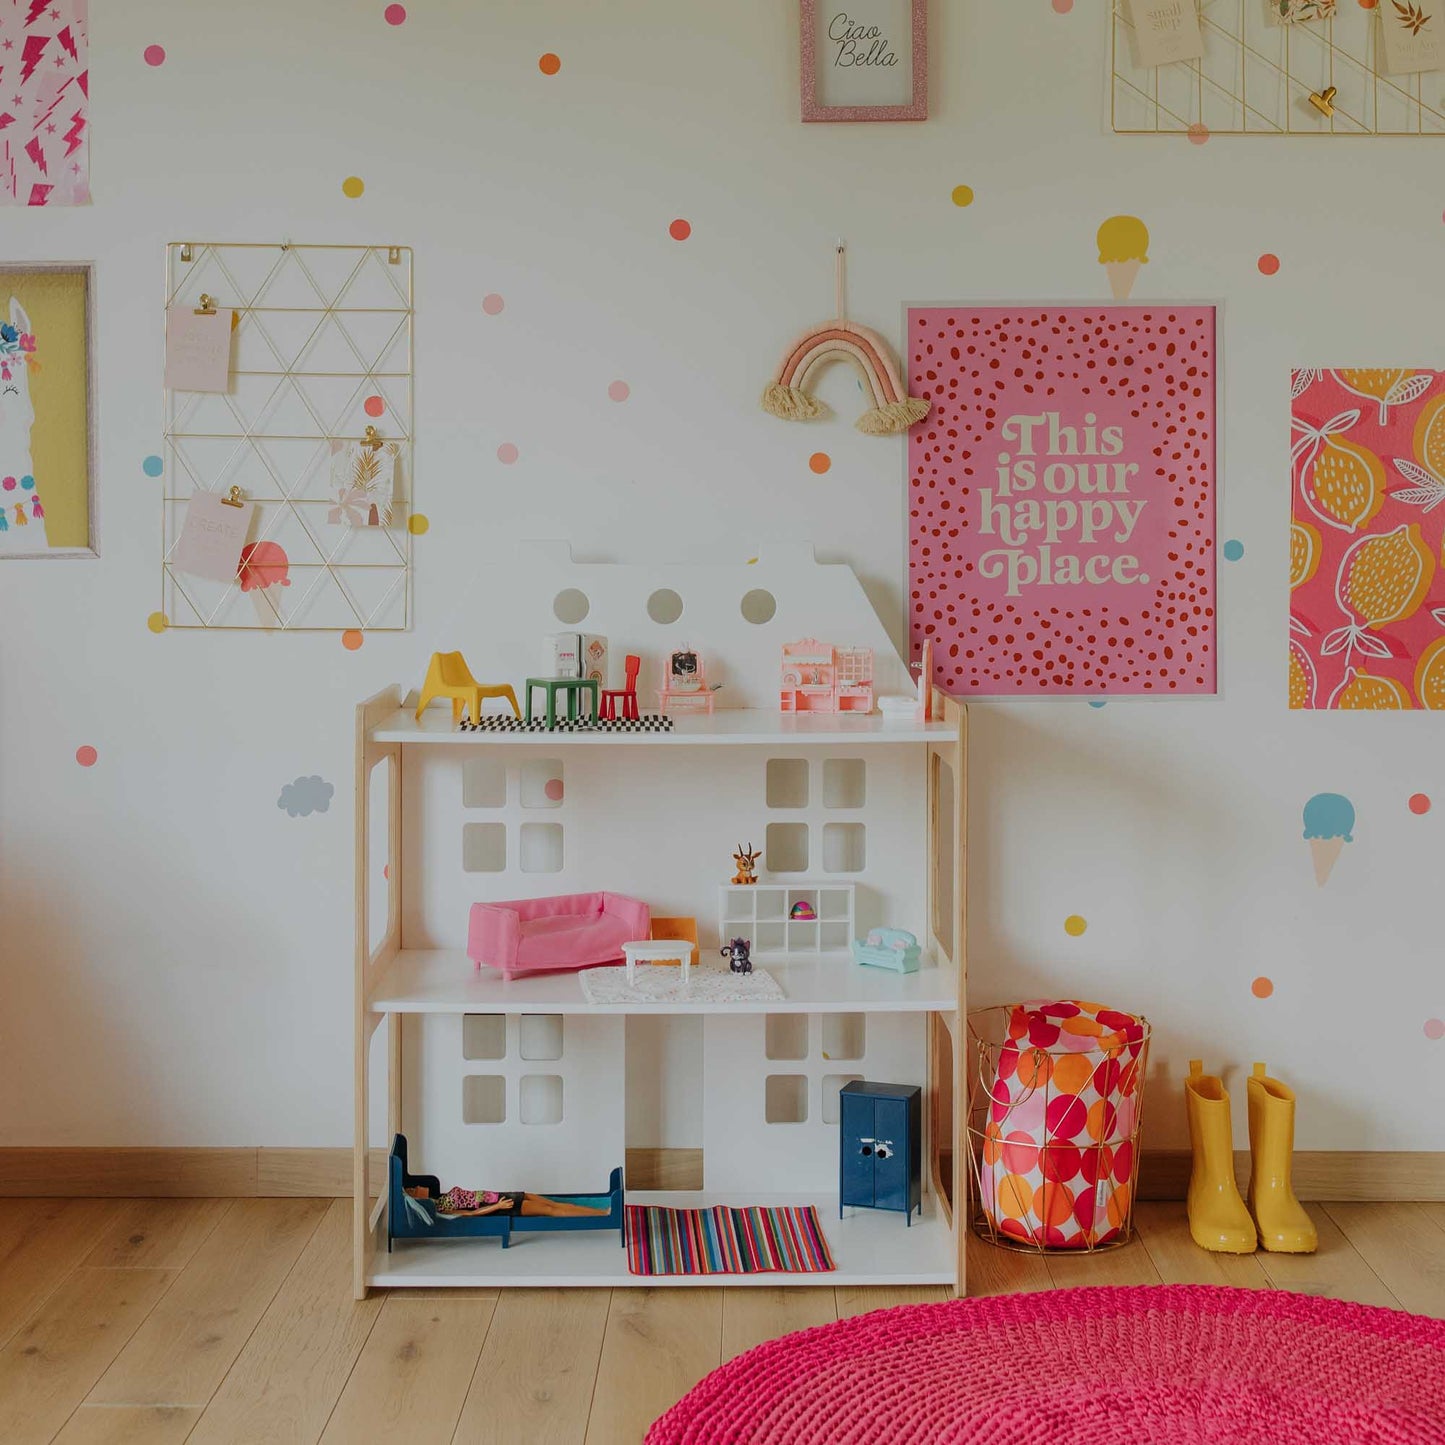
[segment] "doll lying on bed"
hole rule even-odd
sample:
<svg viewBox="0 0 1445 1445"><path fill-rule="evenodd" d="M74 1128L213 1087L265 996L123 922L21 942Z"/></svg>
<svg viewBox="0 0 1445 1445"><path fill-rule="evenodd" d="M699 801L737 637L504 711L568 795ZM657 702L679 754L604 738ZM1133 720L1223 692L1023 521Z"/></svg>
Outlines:
<svg viewBox="0 0 1445 1445"><path fill-rule="evenodd" d="M604 1216L611 1212L606 1208L596 1208L526 1192L473 1191L454 1186L435 1202L438 1215L455 1218L497 1214L555 1217ZM430 1191L423 1185L408 1189L406 1193L417 1199L431 1200Z"/></svg>

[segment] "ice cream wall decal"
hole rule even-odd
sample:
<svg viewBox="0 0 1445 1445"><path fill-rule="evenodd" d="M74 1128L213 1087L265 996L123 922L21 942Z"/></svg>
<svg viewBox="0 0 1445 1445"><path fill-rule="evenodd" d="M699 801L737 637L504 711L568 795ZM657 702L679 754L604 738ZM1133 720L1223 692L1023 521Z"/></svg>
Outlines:
<svg viewBox="0 0 1445 1445"><path fill-rule="evenodd" d="M1355 809L1348 798L1334 793L1321 793L1309 798L1303 809L1303 837L1309 842L1317 885L1323 887L1328 880L1345 844L1352 841L1355 822Z"/></svg>
<svg viewBox="0 0 1445 1445"><path fill-rule="evenodd" d="M1131 294L1141 266L1148 262L1149 232L1144 223L1135 216L1112 216L1102 223L1097 233L1098 262L1105 267L1113 296L1118 302L1126 301Z"/></svg>
<svg viewBox="0 0 1445 1445"><path fill-rule="evenodd" d="M270 599L262 595L267 589L278 586L289 586L289 561L285 550L278 544L267 540L248 544L242 549L238 571L242 593L254 592L258 594L253 600L259 621L264 626L273 626L280 618L279 607Z"/></svg>

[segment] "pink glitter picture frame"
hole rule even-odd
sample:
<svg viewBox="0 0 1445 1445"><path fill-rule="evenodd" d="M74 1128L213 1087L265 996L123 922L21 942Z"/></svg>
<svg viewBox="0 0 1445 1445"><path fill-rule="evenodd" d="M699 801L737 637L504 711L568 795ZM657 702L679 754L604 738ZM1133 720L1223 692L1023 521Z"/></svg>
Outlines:
<svg viewBox="0 0 1445 1445"><path fill-rule="evenodd" d="M801 117L804 122L920 121L927 120L927 0L899 0L900 13L907 8L911 35L911 98L907 103L892 105L831 105L820 102L817 69L820 59L817 40L818 0L800 0L800 73ZM848 15L842 6L847 0L828 0L840 7L833 18L847 23Z"/></svg>

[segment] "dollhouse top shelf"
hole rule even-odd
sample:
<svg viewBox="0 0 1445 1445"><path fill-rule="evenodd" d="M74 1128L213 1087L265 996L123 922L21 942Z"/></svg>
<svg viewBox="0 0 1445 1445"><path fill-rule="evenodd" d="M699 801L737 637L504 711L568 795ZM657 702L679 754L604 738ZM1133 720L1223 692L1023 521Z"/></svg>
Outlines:
<svg viewBox="0 0 1445 1445"><path fill-rule="evenodd" d="M719 709L714 715L675 715L671 731L610 732L604 733L557 731L463 731L453 726L448 707L432 707L418 721L406 707L381 720L369 733L369 740L377 743L475 745L544 745L548 747L605 746L783 745L804 743L889 744L957 741L958 727L945 721L921 721L911 715L897 720L878 714L859 715L820 713L785 715L774 709Z"/></svg>

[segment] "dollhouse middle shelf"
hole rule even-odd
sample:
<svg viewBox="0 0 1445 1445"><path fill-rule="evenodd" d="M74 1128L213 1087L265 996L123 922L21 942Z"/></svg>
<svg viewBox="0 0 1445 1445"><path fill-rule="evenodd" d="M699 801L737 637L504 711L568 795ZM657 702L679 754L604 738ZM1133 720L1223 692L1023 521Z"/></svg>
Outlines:
<svg viewBox="0 0 1445 1445"><path fill-rule="evenodd" d="M375 1013L450 1013L723 1014L857 1012L952 1012L959 1005L957 972L925 952L920 969L911 975L857 966L846 950L807 955L756 953L753 962L770 973L783 990L784 998L734 1003L706 1003L682 998L660 1002L593 1004L585 1000L577 973L557 973L517 977L508 983L492 968L477 968L464 951L402 949L369 988L368 1008Z"/></svg>
<svg viewBox="0 0 1445 1445"><path fill-rule="evenodd" d="M922 721L911 715L898 720L878 714L784 714L775 709L720 709L713 714L676 715L671 731L606 732L461 730L452 724L449 708L428 708L418 722L411 710L404 707L375 725L369 739L377 743L482 745L646 747L686 745L780 745L801 743L896 744L957 741L957 727L944 721Z"/></svg>

